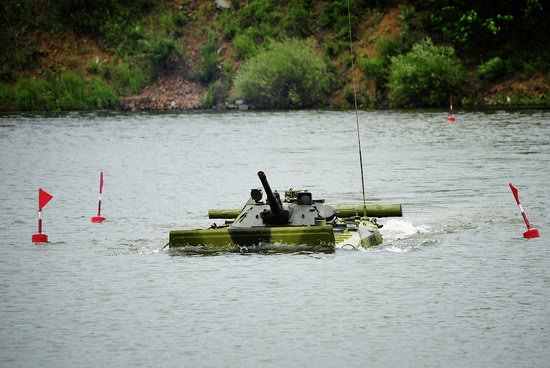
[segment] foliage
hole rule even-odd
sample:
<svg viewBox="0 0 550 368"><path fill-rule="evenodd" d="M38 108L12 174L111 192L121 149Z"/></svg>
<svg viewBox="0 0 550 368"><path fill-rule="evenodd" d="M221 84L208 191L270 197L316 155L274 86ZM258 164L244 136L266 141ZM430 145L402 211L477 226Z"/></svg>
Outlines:
<svg viewBox="0 0 550 368"><path fill-rule="evenodd" d="M520 68L522 63L529 63L531 58L546 52L547 46L550 42L550 23L548 15L547 2L540 0L489 0L485 1L465 0L460 1L450 0L421 0L414 3L425 15L426 30L435 36L452 45L458 50L474 59L487 54L499 56L505 60L515 57L519 57L523 60L515 66Z"/></svg>
<svg viewBox="0 0 550 368"><path fill-rule="evenodd" d="M358 64L361 69L368 77L373 78L377 89L382 89L384 84L386 83L389 76L389 67L392 57L398 55L400 46L398 42L385 38L381 38L375 41L376 49L376 57L373 58L359 59ZM369 101L371 101L373 97L371 96Z"/></svg>
<svg viewBox="0 0 550 368"><path fill-rule="evenodd" d="M350 0L349 8L354 10L348 13L348 0L341 0L339 1L323 2L322 13L320 19L320 26L323 28L329 28L333 30L337 39L344 40L349 40L349 22L353 30L355 28L359 20L357 14L363 13L368 7L367 1L363 0ZM352 36L355 40L355 36L353 33Z"/></svg>
<svg viewBox="0 0 550 368"><path fill-rule="evenodd" d="M201 56L198 73L197 74L198 79L203 83L209 83L219 78L220 74L220 70L218 64L220 62L220 58L218 54L216 39L215 34L210 34L208 42L204 45L201 51Z"/></svg>
<svg viewBox="0 0 550 368"><path fill-rule="evenodd" d="M358 64L365 74L370 77L376 78L380 78L384 77L385 73L385 69L384 64L382 59L378 58L369 58L363 59L358 61Z"/></svg>
<svg viewBox="0 0 550 368"><path fill-rule="evenodd" d="M139 40L139 43L143 51L143 55L150 61L154 71L157 72L163 69L170 69L177 61L181 61L183 55L173 39L168 37L155 37L149 40Z"/></svg>
<svg viewBox="0 0 550 368"><path fill-rule="evenodd" d="M112 42L116 41L121 34L137 17L154 4L154 0L135 0L131 1L121 0L97 0L93 1L83 0L51 0L53 7L57 10L58 18L73 29L76 33L82 33L103 34Z"/></svg>
<svg viewBox="0 0 550 368"><path fill-rule="evenodd" d="M35 44L26 40L27 34L32 34L35 30L38 20L41 19L41 15L36 8L33 0L3 0L0 4L0 44L2 48L2 52L0 52L0 81L7 81L16 79L17 72L22 69L35 66L38 58L38 52Z"/></svg>
<svg viewBox="0 0 550 368"><path fill-rule="evenodd" d="M389 99L391 104L395 106L440 106L446 103L450 94L459 90L465 74L460 62L451 47L435 47L430 39L426 39L413 46L409 53L391 58L389 88Z"/></svg>
<svg viewBox="0 0 550 368"><path fill-rule="evenodd" d="M312 27L312 23L314 8L313 0L296 0L290 2L286 11L284 19L282 21L282 26L287 35L302 37L307 37L313 33Z"/></svg>
<svg viewBox="0 0 550 368"><path fill-rule="evenodd" d="M213 1L195 3L191 1L172 2L148 0L3 0L0 4L0 46L0 84L0 100L3 108L16 105L22 108L63 109L70 105L75 107L105 105L104 101L111 101L111 93L120 96L136 93L166 68L184 71L183 36L202 38L196 35L206 29L214 34L201 49L191 77L209 86L205 97L208 104L216 105L220 98L226 98L233 81L232 75L243 64L269 49L269 43L290 38L314 38L321 49L325 75L320 79L324 94L332 93L328 88L338 89L339 96L348 96L349 36L348 21L351 20L352 36L358 46L357 64L367 76L369 88L374 77L376 91L364 96L358 91L359 101L362 106L385 102L385 87L391 89L392 104L438 104L435 94L445 94L453 83L444 66L432 61L409 68L411 75L432 68L434 72L403 88L398 76L404 77L406 54L417 43L429 34L437 45L451 45L469 70L468 96L474 101L489 83L509 78L532 80L534 75L547 74L550 70L550 20L547 2L540 0L421 0L410 2L350 0L351 19L348 19L348 0L321 1L307 0L258 0L234 1L230 10L217 11ZM402 31L398 38L386 39L371 28L387 14L387 7L399 7ZM302 98L296 86L287 90L286 106L302 106L309 98ZM78 103L76 96L83 87L96 95L95 102ZM55 69L55 73L41 79L32 79L30 75L44 75L45 61ZM368 58L361 52L375 42L376 58ZM102 61L87 63L97 44ZM510 96L512 102L539 101L534 97ZM91 77L71 78L63 68ZM86 34L88 41L79 47L79 34ZM70 90L65 97L56 88L62 86ZM286 75L293 75L298 67L293 65ZM418 90L429 91L424 98ZM224 65L232 65L227 71Z"/></svg>
<svg viewBox="0 0 550 368"><path fill-rule="evenodd" d="M258 49L257 44L253 38L253 37L246 33L236 35L233 42L238 56L243 59L247 59L253 56L257 53Z"/></svg>
<svg viewBox="0 0 550 368"><path fill-rule="evenodd" d="M129 95L139 92L144 85L149 81L146 77L147 73L144 73L142 68L139 67L134 64L123 61L115 62L114 64L102 62L95 60L88 64L87 70L90 74L99 76L111 83L115 91L120 95Z"/></svg>
<svg viewBox="0 0 550 368"><path fill-rule="evenodd" d="M477 70L481 79L487 82L493 81L504 74L505 70L505 63L500 57L496 56L479 65L477 68Z"/></svg>
<svg viewBox="0 0 550 368"><path fill-rule="evenodd" d="M238 96L253 105L263 108L293 108L310 106L322 100L327 90L328 84L325 65L321 58L317 55L310 44L297 39L287 39L281 42L273 42L268 47L263 49L255 56L247 61L238 72L235 82L235 88Z"/></svg>
<svg viewBox="0 0 550 368"><path fill-rule="evenodd" d="M299 0L288 2L280 0L253 0L244 4L234 1L232 11L227 11L217 17L217 29L228 39L232 39L240 57L245 58L251 57L257 50L257 46L270 39L280 39L286 37L306 37L315 33L315 2L311 0Z"/></svg>
<svg viewBox="0 0 550 368"><path fill-rule="evenodd" d="M23 79L13 86L0 85L0 110L11 111L46 111L103 109L116 107L119 102L116 92L100 78L94 77L87 79L70 72L63 72L58 76L49 73L46 79L28 78Z"/></svg>
<svg viewBox="0 0 550 368"><path fill-rule="evenodd" d="M205 107L209 108L213 108L218 104L224 101L228 96L226 91L222 82L216 81L209 85L204 97L204 103Z"/></svg>
<svg viewBox="0 0 550 368"><path fill-rule="evenodd" d="M187 22L187 17L181 13L176 13L171 11L161 15L160 21L163 30L165 34L179 36L183 35L183 29Z"/></svg>

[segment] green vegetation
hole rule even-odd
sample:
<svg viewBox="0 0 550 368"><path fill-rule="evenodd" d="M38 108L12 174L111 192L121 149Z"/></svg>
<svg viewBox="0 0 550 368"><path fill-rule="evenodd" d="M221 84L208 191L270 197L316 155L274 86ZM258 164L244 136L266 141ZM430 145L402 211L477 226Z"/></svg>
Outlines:
<svg viewBox="0 0 550 368"><path fill-rule="evenodd" d="M218 64L220 61L217 51L217 46L216 39L214 34L210 34L208 41L203 47L201 51L201 56L199 68L197 75L198 80L204 83L209 83L216 80L220 77L220 71L218 68Z"/></svg>
<svg viewBox="0 0 550 368"><path fill-rule="evenodd" d="M505 65L503 61L500 57L496 56L479 65L477 69L479 75L482 80L489 82L493 81L505 73Z"/></svg>
<svg viewBox="0 0 550 368"><path fill-rule="evenodd" d="M46 79L26 78L21 80L16 84L12 86L0 85L0 106L9 106L16 110L39 111L77 110L92 109L104 109L116 107L119 101L119 97L113 88L97 77L85 79L71 72L62 72L59 76L49 75Z"/></svg>
<svg viewBox="0 0 550 368"><path fill-rule="evenodd" d="M138 93L159 76L176 75L204 86L204 107L218 107L238 97L253 105L265 108L297 108L329 104L347 109L352 97L348 24L351 23L360 107L409 106L445 106L451 92L459 104L522 104L549 105L550 21L547 4L541 0L422 0L406 3L390 0L350 0L351 15L348 19L348 1L278 0L233 0L231 9L217 10L214 2L134 0L3 0L0 5L0 43L3 49L0 55L0 110L52 110L117 108L123 97Z"/></svg>
<svg viewBox="0 0 550 368"><path fill-rule="evenodd" d="M263 108L293 108L308 107L320 102L325 95L328 86L325 64L308 43L297 39L287 39L281 42L274 42L246 62L238 73L235 82L235 87L238 97L244 99L255 106Z"/></svg>
<svg viewBox="0 0 550 368"><path fill-rule="evenodd" d="M459 60L451 47L435 47L430 39L426 39L415 45L409 53L393 57L390 67L390 78L388 86L390 91L389 96L390 104L394 106L440 106L445 104L450 94L460 90L460 86L464 79L464 72Z"/></svg>

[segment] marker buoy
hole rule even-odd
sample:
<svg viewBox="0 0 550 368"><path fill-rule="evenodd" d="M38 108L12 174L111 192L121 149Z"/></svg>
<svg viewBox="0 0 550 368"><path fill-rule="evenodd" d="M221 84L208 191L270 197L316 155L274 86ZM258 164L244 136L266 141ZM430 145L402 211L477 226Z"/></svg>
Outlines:
<svg viewBox="0 0 550 368"><path fill-rule="evenodd" d="M41 188L39 190L39 196L38 219L38 233L32 235L32 243L41 243L48 242L48 236L42 232L42 210L45 205L54 197L48 193Z"/></svg>
<svg viewBox="0 0 550 368"><path fill-rule="evenodd" d="M100 172L100 178L99 195L98 210L97 215L92 217L91 220L92 223L100 223L104 221L106 217L101 216L101 204L102 198L103 178L103 172Z"/></svg>
<svg viewBox="0 0 550 368"><path fill-rule="evenodd" d="M518 205L525 223L527 227L527 231L524 232L523 235L526 238L536 238L540 237L538 229L534 228L531 228L531 226L523 209L520 203L518 191L516 187L514 187L512 183L508 183L514 196L517 204Z"/></svg>
<svg viewBox="0 0 550 368"><path fill-rule="evenodd" d="M447 119L449 121L454 122L455 120L455 118L453 112L453 99L451 94L450 99L450 113Z"/></svg>

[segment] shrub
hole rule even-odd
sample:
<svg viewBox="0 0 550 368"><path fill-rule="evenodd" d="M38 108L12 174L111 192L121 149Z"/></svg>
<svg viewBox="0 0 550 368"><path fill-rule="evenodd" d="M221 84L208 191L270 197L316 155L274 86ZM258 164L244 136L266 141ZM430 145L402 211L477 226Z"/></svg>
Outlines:
<svg viewBox="0 0 550 368"><path fill-rule="evenodd" d="M143 54L151 63L156 72L171 67L174 59L182 59L182 55L173 38L159 37L151 40L140 40L139 42L142 46L143 50Z"/></svg>
<svg viewBox="0 0 550 368"><path fill-rule="evenodd" d="M505 63L499 56L492 58L481 64L477 68L477 70L481 79L487 82L493 81L504 74L505 70Z"/></svg>
<svg viewBox="0 0 550 368"><path fill-rule="evenodd" d="M87 91L85 95L85 100L86 104L84 109L103 109L112 108L116 107L119 103L119 98L113 89L102 80L96 77L94 77L86 81Z"/></svg>
<svg viewBox="0 0 550 368"><path fill-rule="evenodd" d="M361 4L350 4L351 8L355 10L351 15L350 19L348 19L348 3L344 1L331 1L322 3L322 11L319 22L322 28L332 28L337 39L347 41L349 40L349 22L351 19L352 30L357 25L358 17L354 14L363 10ZM357 35L352 34L352 38Z"/></svg>
<svg viewBox="0 0 550 368"><path fill-rule="evenodd" d="M452 47L438 47L433 45L432 41L428 38L414 45L409 53L391 58L389 86L389 100L392 106L439 106L447 103L448 97L451 93L456 94L464 78L464 70Z"/></svg>
<svg viewBox="0 0 550 368"><path fill-rule="evenodd" d="M304 0L297 0L290 2L284 18L282 24L287 33L296 36L304 37L309 35L312 33L310 24L314 10L312 1Z"/></svg>
<svg viewBox="0 0 550 368"><path fill-rule="evenodd" d="M136 93L140 91L142 87L145 83L145 73L138 68L130 64L123 62L118 62L112 69L112 79L114 87L119 94L123 95L127 95Z"/></svg>
<svg viewBox="0 0 550 368"><path fill-rule="evenodd" d="M204 96L204 103L205 107L210 108L215 107L218 103L222 102L227 98L227 94L224 88L224 86L220 81L216 81L208 86L208 88Z"/></svg>
<svg viewBox="0 0 550 368"><path fill-rule="evenodd" d="M315 52L310 44L296 39L287 39L281 42L274 42L268 47L258 52L256 56L248 60L238 72L235 82L236 95L259 108L293 108L310 106L320 101L327 91L328 83L325 64Z"/></svg>
<svg viewBox="0 0 550 368"><path fill-rule="evenodd" d="M207 43L203 47L201 51L201 56L197 78L203 83L209 83L216 79L220 77L220 70L218 66L220 59L218 55L217 48L216 38L214 34L211 34Z"/></svg>
<svg viewBox="0 0 550 368"><path fill-rule="evenodd" d="M162 26L164 33L169 34L173 34L178 37L183 35L183 29L187 21L186 15L182 13L170 12L166 13L168 14L163 14L160 19L160 22Z"/></svg>
<svg viewBox="0 0 550 368"><path fill-rule="evenodd" d="M370 58L366 59L358 60L358 64L363 71L370 77L376 78L380 78L384 76L384 70L385 72L383 61L379 58Z"/></svg>
<svg viewBox="0 0 550 368"><path fill-rule="evenodd" d="M253 38L248 33L244 33L236 36L233 41L237 54L241 58L245 59L249 58L253 56L257 53L257 44Z"/></svg>
<svg viewBox="0 0 550 368"><path fill-rule="evenodd" d="M383 37L376 40L375 45L376 45L377 57L383 61L388 61L392 56L396 56L399 52L399 45L397 41Z"/></svg>

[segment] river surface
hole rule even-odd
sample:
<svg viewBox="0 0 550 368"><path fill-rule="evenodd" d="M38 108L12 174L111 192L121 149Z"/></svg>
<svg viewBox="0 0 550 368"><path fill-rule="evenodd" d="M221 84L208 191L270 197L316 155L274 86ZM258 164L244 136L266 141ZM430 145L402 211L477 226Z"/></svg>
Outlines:
<svg viewBox="0 0 550 368"><path fill-rule="evenodd" d="M332 254L223 254L215 256L182 256L163 249L171 229L208 227L207 210L214 207L240 207L249 197L250 189L260 187L256 172L264 170L273 189L304 188L331 204L360 203L362 196L354 112L331 111L133 114L0 115L0 367L548 367L550 352L550 111L477 111L460 113L452 124L444 112L424 111L359 112L367 202L403 204L404 217L381 219L384 245L365 251L339 250ZM44 230L51 242L40 245L30 242L37 225L37 191L41 186L55 197L44 209ZM523 239L525 225L507 183L517 185L522 203L532 225L540 230L541 239ZM108 221L93 225L89 218L97 213L99 171L105 171L102 213Z"/></svg>

